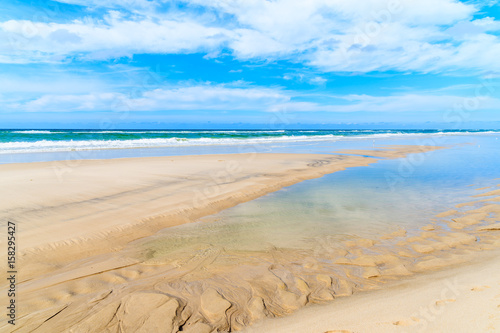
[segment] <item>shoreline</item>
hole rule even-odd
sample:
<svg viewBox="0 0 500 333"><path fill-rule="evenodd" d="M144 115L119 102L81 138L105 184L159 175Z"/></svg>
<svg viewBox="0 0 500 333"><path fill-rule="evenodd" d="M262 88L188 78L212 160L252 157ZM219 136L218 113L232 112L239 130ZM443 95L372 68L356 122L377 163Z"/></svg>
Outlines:
<svg viewBox="0 0 500 333"><path fill-rule="evenodd" d="M164 318L172 328L183 326L185 331L208 332L214 328L238 330L267 317L289 314L311 302L321 303L362 290L377 289L382 285L416 273L440 268L462 261L441 257L441 251L476 253L474 237L468 235L469 231L484 234L484 249L500 245L491 240L482 220L490 222L489 214L497 214L496 205L487 204L490 199L478 199L475 204L484 203L483 208L471 208L465 215L451 220L448 226L457 230L449 234L438 223L424 228L421 235L398 231L377 239L356 239L328 249L326 254L334 265L320 263L317 251L278 249L261 252L237 252L218 247L199 247L195 253L175 252L165 257L162 253L161 233L151 237L158 230L181 223L186 223L307 179L315 178L350 167L369 165L383 158L400 158L412 153L431 151L443 147L393 146L368 151L370 158L365 150L339 151L329 156L322 154L262 154L210 155L87 161L80 161L61 183L56 183L57 175L47 162L0 166L5 180L25 191L24 195L5 197L1 204L9 205L17 202L23 223L31 223L35 228L19 237L33 246L21 253L20 264L24 269L20 289L27 312L19 317L21 328L30 331L39 327L56 331L67 328L71 320L78 318L79 331L98 322L109 323L98 329L105 330L127 321L130 329L139 328L122 314L108 318L108 314L136 303L145 307L136 309L142 316L151 314L146 305L150 297L156 298ZM304 272L293 268L296 261L306 264ZM45 325L46 319L62 311L63 315ZM137 319L155 326L161 319ZM143 213L155 210L156 215L144 217ZM31 210L26 207L26 197L30 198ZM52 215L51 225L43 224ZM407 259L397 259L397 251ZM98 226L101 231L87 232ZM445 244L436 247L436 239ZM61 221L55 221L53 216L61 216ZM50 237L43 238L43 229ZM451 213L442 218L454 218Z"/></svg>
<svg viewBox="0 0 500 333"><path fill-rule="evenodd" d="M111 160L80 160L72 164L61 166L51 162L41 162L0 165L5 194L0 203L0 211L6 212L1 217L31 223L29 233L24 235L25 249L32 250L50 243L53 248L68 244L100 238L110 242L109 235L115 232L129 233L124 229L143 226L150 229L144 235L153 233L162 228L189 222L243 202L248 201L304 180L315 178L350 167L368 165L377 161L373 157L309 154L232 154L228 155L204 155L115 159ZM51 220L52 226L41 224L50 216L60 219ZM40 238L38 232L47 230L52 229ZM128 207L141 202L142 207ZM71 226L64 222L71 220ZM132 239L127 239L122 243L127 243ZM168 199L163 203L158 201Z"/></svg>
<svg viewBox="0 0 500 333"><path fill-rule="evenodd" d="M406 139L432 137L446 137L476 135L498 135L500 132L495 130L428 130L429 132L419 132L419 130L398 129L390 130L374 130L385 133L373 133L372 130L300 130L279 130L276 132L310 132L312 131L337 133L330 137L331 134L322 134L314 136L304 135L304 138L296 138L287 136L265 137L231 138L217 138L213 140L228 140L228 142L220 143L195 143L176 145L170 143L154 145L143 145L116 147L112 146L75 148L68 147L62 148L33 150L27 151L20 150L10 151L0 151L0 157L3 155L32 154L77 154L84 155L96 151L134 150L147 149L175 149L203 147L205 148L214 147L229 147L253 145L259 145L287 143L311 143L334 142L354 140L355 141L363 140ZM155 137L151 138L145 137L143 138L112 140L117 142L138 141L145 139L147 140L168 139L174 139L181 143L187 140L196 140L201 138L177 137L171 137L167 138ZM94 134L104 136L102 135L124 132L133 134L136 130L123 130L103 131L95 130ZM20 141L24 143L50 142L58 143L58 141L47 140L44 136L37 141ZM352 132L356 133L360 131L369 131L369 134L359 135L342 135L338 133ZM66 142L109 141L111 140L89 140L63 141ZM3 131L27 132L29 134L30 130L21 130L3 129ZM254 131L258 132L262 130L245 130L227 130L227 132L235 131L248 132ZM141 133L155 132L155 130L137 130ZM166 133L171 132L176 132L179 130L165 130ZM69 130L52 130L62 133ZM200 130L200 132L210 132L211 130ZM70 132L74 131L79 132L87 130L71 130ZM217 132L223 132L226 130L212 130ZM403 131L399 133L394 133L391 131ZM274 130L265 131L263 132L274 132ZM51 130L41 130L42 132ZM52 132L54 136L57 132Z"/></svg>
<svg viewBox="0 0 500 333"><path fill-rule="evenodd" d="M299 154L257 153L126 158L98 160L74 160L64 164L57 161L8 164L0 165L4 194L0 199L0 209L3 219L19 220L30 226L23 236L27 251L56 249L82 241L89 242L98 238L109 243L115 232L122 233L116 240L121 245L153 233L163 228L186 223L305 180L316 178L351 167L366 166L379 160L376 156L343 155L339 154ZM384 158L399 158L411 153L423 153L444 148L428 146L407 146L387 149ZM42 223L50 217L51 226ZM129 207L140 202L143 207ZM144 233L141 236L130 234L134 232ZM64 221L72 221L70 225Z"/></svg>

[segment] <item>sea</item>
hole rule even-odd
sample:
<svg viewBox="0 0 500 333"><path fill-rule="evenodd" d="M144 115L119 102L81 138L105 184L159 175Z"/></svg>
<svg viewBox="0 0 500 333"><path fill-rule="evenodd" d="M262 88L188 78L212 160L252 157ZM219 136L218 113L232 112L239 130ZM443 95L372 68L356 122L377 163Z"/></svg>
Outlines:
<svg viewBox="0 0 500 333"><path fill-rule="evenodd" d="M427 137L470 136L481 134L499 135L500 131L490 130L391 130L369 129L347 130L97 130L51 129L47 130L31 129L2 129L0 133L0 163L9 163L77 159L115 158L126 157L224 153L236 153L252 151L261 152L309 152L306 146L313 144L320 147L322 142L329 150L333 142L339 147L343 147L343 142L351 142L350 147L356 146L356 142L371 140L400 139L415 139ZM313 152L320 152L321 148L315 148Z"/></svg>
<svg viewBox="0 0 500 333"><path fill-rule="evenodd" d="M457 204L478 200L474 196L500 187L500 130L219 130L0 130L0 163L14 163L52 161L53 166L78 167L76 160L89 159L235 153L311 153L324 154L341 153L341 149L359 149L382 148L394 145L433 145L447 148L397 159L381 159L369 166L355 167L298 183L190 223L168 228L142 240L146 248L154 245L156 259L169 258L176 253L197 253L200 249L218 247L236 251L264 251L282 248L317 251L319 257L328 252L330 245L357 238L372 238L404 228L409 236L418 234L422 226L436 222L436 214L452 209L463 210ZM440 226L445 230L448 226L444 223Z"/></svg>
<svg viewBox="0 0 500 333"><path fill-rule="evenodd" d="M416 132L401 134L387 133L390 137L381 137L384 133L378 133L378 138L305 144L293 147L287 146L288 151L331 153L337 149L352 148L379 148L392 145L433 144L447 148L396 159L382 159L368 166L350 168L317 178L304 181L206 217L201 218L196 222L165 229L154 236L162 246L165 255L182 248L189 252L202 244L208 246L218 246L239 251L258 251L276 248L292 248L300 250L308 250L334 243L357 238L371 238L402 229L406 229L409 235L418 235L421 227L436 221L436 214L453 209L463 211L472 207L457 208L456 205L477 200L476 195L500 188L500 132L475 133L465 132L458 133L450 131L445 134L434 132L423 134ZM286 151L285 147L279 147L272 151ZM444 230L450 230L446 224L440 224Z"/></svg>

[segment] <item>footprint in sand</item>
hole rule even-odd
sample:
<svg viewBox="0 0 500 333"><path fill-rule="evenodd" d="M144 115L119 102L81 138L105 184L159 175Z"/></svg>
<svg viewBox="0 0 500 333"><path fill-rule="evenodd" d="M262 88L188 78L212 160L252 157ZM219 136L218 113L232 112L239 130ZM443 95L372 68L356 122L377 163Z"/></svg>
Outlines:
<svg viewBox="0 0 500 333"><path fill-rule="evenodd" d="M479 286L471 288L471 291L482 291L488 288L491 288L488 286Z"/></svg>
<svg viewBox="0 0 500 333"><path fill-rule="evenodd" d="M419 319L414 317L409 318L411 319L406 319L397 321L392 323L393 325L398 326L410 326L415 324L415 323L419 322Z"/></svg>
<svg viewBox="0 0 500 333"><path fill-rule="evenodd" d="M456 299L447 299L443 300L439 300L434 303L438 306L439 306L443 305L447 303L451 303L456 301Z"/></svg>
<svg viewBox="0 0 500 333"><path fill-rule="evenodd" d="M414 323L410 320L400 320L392 323L394 324L392 325L399 326L409 326L413 324Z"/></svg>

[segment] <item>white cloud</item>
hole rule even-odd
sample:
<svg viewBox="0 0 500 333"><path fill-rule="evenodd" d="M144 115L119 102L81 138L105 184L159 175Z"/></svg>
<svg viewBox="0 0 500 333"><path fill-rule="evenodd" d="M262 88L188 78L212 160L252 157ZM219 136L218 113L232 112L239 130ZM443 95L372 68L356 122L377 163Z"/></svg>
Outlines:
<svg viewBox="0 0 500 333"><path fill-rule="evenodd" d="M198 2L234 16L240 26L245 28L235 31L239 37L229 43L235 55L240 58L279 59L283 58L300 61L326 71L366 72L380 70L391 70L427 72L461 68L475 69L498 65L490 59L479 63L472 62L461 55L471 43L467 41L462 45L454 45L442 27L463 21L468 22L478 9L472 5L450 0L425 0L421 1L401 0L388 1L384 0L356 0L352 1L332 0L318 0L236 1L215 0ZM453 57L458 58L452 66L446 62ZM486 51L492 55L496 53Z"/></svg>
<svg viewBox="0 0 500 333"><path fill-rule="evenodd" d="M12 20L0 23L0 62L10 63L19 62L59 61L73 57L88 59L107 59L141 53L184 53L203 52L213 58L218 56L222 50L229 49L233 56L241 60L276 60L283 59L303 63L323 71L346 72L364 72L389 70L423 72L500 70L500 64L496 59L500 49L500 41L494 33L500 30L500 22L488 17L476 20L473 15L482 9L477 4L452 0L311 0L307 1L299 0L195 0L185 1L183 11L158 9L161 3L142 0L130 0L123 2L112 0L103 1L59 0L64 2L111 9L104 18L83 17L79 20L64 23Z"/></svg>
<svg viewBox="0 0 500 333"><path fill-rule="evenodd" d="M227 110L237 110L264 111L273 105L290 101L290 96L277 89L263 88L248 88L228 87L221 85L200 85L196 86L165 88L145 91L139 96L135 97L125 93L104 93L98 92L87 94L46 94L30 101L13 103L5 107L6 109L33 112L39 111L54 112L83 111L152 111L175 110L212 110L216 111Z"/></svg>
<svg viewBox="0 0 500 333"><path fill-rule="evenodd" d="M297 73L288 73L283 76L283 79L288 80L296 80L300 82L305 82L311 85L321 85L325 84L328 80L320 76L317 76L311 73L304 72L300 73L301 72Z"/></svg>
<svg viewBox="0 0 500 333"><path fill-rule="evenodd" d="M485 90L477 97L465 97L453 95L408 94L381 96L359 95L350 95L332 96L329 102L318 103L313 96L282 89L247 86L217 85L206 84L202 85L162 88L144 91L140 96L132 96L126 93L108 92L97 92L85 94L47 94L29 101L3 101L0 109L27 112L60 112L83 111L170 111L177 112L187 110L192 111L200 110L222 111L287 112L354 112L358 111L377 112L443 112L453 109L480 110L500 109L500 99L492 97Z"/></svg>
<svg viewBox="0 0 500 333"><path fill-rule="evenodd" d="M82 6L103 7L113 8L118 7L139 8L152 7L154 6L154 2L146 0L54 0L61 3L74 4Z"/></svg>
<svg viewBox="0 0 500 333"><path fill-rule="evenodd" d="M48 61L81 53L92 59L107 59L115 57L128 56L137 53L178 53L207 52L218 47L229 38L230 31L214 27L207 27L191 20L178 21L170 20L157 21L146 18L137 21L122 19L118 13L111 11L105 22L83 21L76 21L64 24L56 23L43 23L20 20L12 20L0 23L0 35L5 42L0 47L4 57L15 58L22 55L34 62L38 61L41 55L45 55Z"/></svg>
<svg viewBox="0 0 500 333"><path fill-rule="evenodd" d="M109 89L109 85L96 77L90 77L82 75L77 75L62 73L55 73L51 75L38 70L30 70L16 75L12 74L0 74L0 85L2 93L13 95L22 95L23 97L38 96L45 94L56 92L60 94L75 94L84 93L90 91L96 91ZM29 80L25 79L29 76Z"/></svg>
<svg viewBox="0 0 500 333"><path fill-rule="evenodd" d="M407 94L403 95L381 96L357 95L350 95L340 97L350 103L346 105L339 105L335 107L335 111L340 112L366 111L383 112L412 112L444 112L448 110L466 110L470 111L475 110L497 109L500 108L500 99L494 98L488 95L467 97L450 95L434 95L412 94Z"/></svg>

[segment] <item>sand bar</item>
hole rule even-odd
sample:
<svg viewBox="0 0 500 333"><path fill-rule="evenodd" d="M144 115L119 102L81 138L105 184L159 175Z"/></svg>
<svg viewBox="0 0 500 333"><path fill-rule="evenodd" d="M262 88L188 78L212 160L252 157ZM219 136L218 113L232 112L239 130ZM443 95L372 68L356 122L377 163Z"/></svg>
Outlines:
<svg viewBox="0 0 500 333"><path fill-rule="evenodd" d="M473 206L469 211L446 215L447 220L427 226L423 231L409 234L404 230L385 235L379 239L354 239L338 244L324 244L319 248L306 250L274 249L258 252L229 251L221 247L201 247L195 252L162 254L162 237L153 233L161 229L187 222L298 182L347 168L375 163L375 158L347 155L240 154L108 160L104 161L81 161L69 169L61 169L58 163L38 163L0 166L6 190L2 199L2 217L15 220L20 226L23 245L20 266L24 267L21 284L23 309L18 332L40 332L72 330L80 332L121 331L153 331L159 327L168 327L167 331L210 332L214 330L239 330L266 317L275 317L289 314L310 303L322 303L363 290L378 289L386 283L414 274L469 260L478 250L495 248L499 245L495 235L494 221L498 218L498 205ZM403 156L404 149L411 153L430 151L435 147L397 147L392 158ZM452 233L442 229L449 224ZM383 157L391 158L387 151ZM478 235L482 241L478 248Z"/></svg>
<svg viewBox="0 0 500 333"><path fill-rule="evenodd" d="M306 154L263 154L250 153L245 154L132 158L105 160L84 160L0 165L0 180L2 184L0 195L0 216L3 221L10 219L18 223L22 234L23 252L48 246L56 247L85 240L87 252L92 241L106 238L106 247L121 245L154 232L162 228L185 223L304 180L314 178L350 167L361 166L376 163L376 159L358 156ZM432 151L442 147L420 146L407 146L385 151L385 155L397 158L409 153Z"/></svg>
<svg viewBox="0 0 500 333"><path fill-rule="evenodd" d="M9 219L17 222L22 233L23 251L38 250L48 246L57 247L72 243L84 242L87 250L92 240L105 239L107 248L122 244L155 232L162 228L181 224L255 198L303 180L317 177L349 167L367 165L377 160L356 156L275 154L235 154L229 155L190 156L69 161L67 166L62 162L15 164L0 165L0 175L2 186L0 201L0 214L3 221Z"/></svg>

